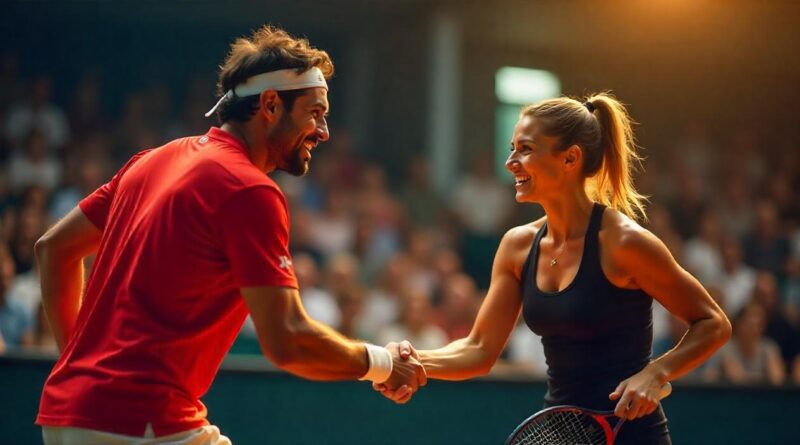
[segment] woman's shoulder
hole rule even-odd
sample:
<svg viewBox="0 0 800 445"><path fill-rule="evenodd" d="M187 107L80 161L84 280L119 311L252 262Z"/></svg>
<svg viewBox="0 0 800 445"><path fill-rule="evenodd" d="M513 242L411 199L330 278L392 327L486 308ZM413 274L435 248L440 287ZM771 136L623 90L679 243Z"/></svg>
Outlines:
<svg viewBox="0 0 800 445"><path fill-rule="evenodd" d="M512 246L519 247L530 246L533 240L546 221L546 217L543 217L530 223L513 227L507 231L503 237L503 242Z"/></svg>
<svg viewBox="0 0 800 445"><path fill-rule="evenodd" d="M599 234L600 240L604 247L615 250L638 250L642 249L646 250L653 247L653 243L657 243L658 239L647 229L643 227L636 221L618 210L612 208L608 208L604 211L601 227Z"/></svg>

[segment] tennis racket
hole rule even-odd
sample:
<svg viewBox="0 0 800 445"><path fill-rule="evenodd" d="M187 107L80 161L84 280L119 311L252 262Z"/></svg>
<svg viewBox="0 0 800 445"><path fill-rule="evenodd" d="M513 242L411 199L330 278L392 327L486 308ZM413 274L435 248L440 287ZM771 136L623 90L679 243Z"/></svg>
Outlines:
<svg viewBox="0 0 800 445"><path fill-rule="evenodd" d="M561 405L552 407L539 411L520 424L511 434L504 445L613 445L617 435L625 420L616 417L613 411L596 411L574 406ZM667 397L672 391L672 384L668 383L663 386L659 399Z"/></svg>

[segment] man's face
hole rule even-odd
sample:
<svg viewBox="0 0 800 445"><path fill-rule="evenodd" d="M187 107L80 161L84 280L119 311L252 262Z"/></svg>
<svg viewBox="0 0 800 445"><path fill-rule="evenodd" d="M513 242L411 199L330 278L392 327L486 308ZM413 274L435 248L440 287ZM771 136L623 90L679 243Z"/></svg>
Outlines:
<svg viewBox="0 0 800 445"><path fill-rule="evenodd" d="M307 173L312 150L321 142L328 140L329 134L326 119L328 109L327 90L320 87L308 89L306 93L296 99L291 111L284 110L271 137L275 143L280 157L277 161L277 168L296 176L301 176Z"/></svg>

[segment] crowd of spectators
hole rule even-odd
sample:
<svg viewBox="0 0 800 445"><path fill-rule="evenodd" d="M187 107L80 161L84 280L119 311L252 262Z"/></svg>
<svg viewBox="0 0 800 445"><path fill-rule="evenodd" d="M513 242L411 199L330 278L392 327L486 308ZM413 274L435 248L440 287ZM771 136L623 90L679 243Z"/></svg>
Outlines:
<svg viewBox="0 0 800 445"><path fill-rule="evenodd" d="M492 259L501 236L507 229L542 214L538 207L516 205L511 184L495 175L490 148L467 165L446 197L434 190L425 155L409 153L403 176L389 179L385 169L356 148L346 129L336 128L330 141L315 151L309 175L300 179L277 173L290 205L293 264L299 280L301 297L309 314L347 335L380 343L408 338L419 348L435 348L468 334L488 285ZM725 138L711 136L702 122L687 124L685 133L673 141L650 147L638 185L651 199L645 226L662 239L680 263L706 287L734 322L734 337L722 350L687 379L738 384L780 385L800 382L800 202L792 194L800 184L800 160L790 141L768 140L755 129L732 129ZM88 194L107 180L132 154L182 136L204 133L213 122L202 114L213 103L209 85L192 81L178 101L163 84L127 93L118 112L112 112L102 99L102 73L86 71L61 103L53 102L53 89L61 86L48 76L21 77L15 56L6 53L0 63L0 351L58 353L43 314L33 246L40 235ZM521 322L514 331L497 372L510 369L542 377L546 369L540 341ZM686 326L654 303L654 354L666 352L684 334ZM251 322L246 324L231 353L257 353L258 349Z"/></svg>

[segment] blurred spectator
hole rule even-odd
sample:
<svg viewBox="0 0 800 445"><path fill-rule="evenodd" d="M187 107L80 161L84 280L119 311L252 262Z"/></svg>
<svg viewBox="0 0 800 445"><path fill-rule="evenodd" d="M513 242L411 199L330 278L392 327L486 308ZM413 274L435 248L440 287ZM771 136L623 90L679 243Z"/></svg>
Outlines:
<svg viewBox="0 0 800 445"><path fill-rule="evenodd" d="M405 252L400 252L392 257L385 266L377 285L368 291L363 314L360 325L360 331L376 333L384 326L398 321L400 314L400 299L409 285L409 278L414 267L413 261Z"/></svg>
<svg viewBox="0 0 800 445"><path fill-rule="evenodd" d="M743 244L745 262L752 267L769 271L780 281L786 277L787 262L791 253L791 246L788 238L780 232L779 222L776 208L771 201L760 200L755 207L756 219L754 230L745 237Z"/></svg>
<svg viewBox="0 0 800 445"><path fill-rule="evenodd" d="M800 205L796 197L793 193L791 180L787 173L781 169L768 176L766 187L768 200L775 206L779 222L779 231L782 233L790 233L790 231L800 220Z"/></svg>
<svg viewBox="0 0 800 445"><path fill-rule="evenodd" d="M28 319L33 321L33 328L38 330L38 320L42 297L41 292L41 286L38 271L35 261L32 268L27 272L21 274L17 274L11 282L6 294L9 301L14 305L23 309Z"/></svg>
<svg viewBox="0 0 800 445"><path fill-rule="evenodd" d="M725 297L723 308L729 317L733 317L750 299L756 284L756 270L744 264L742 249L738 240L734 238L724 238L721 244L721 248L723 267L722 274L718 282Z"/></svg>
<svg viewBox="0 0 800 445"><path fill-rule="evenodd" d="M204 134L212 124L204 115L213 101L213 96L211 93L214 89L215 79L194 73L188 82L186 96L182 102L184 107L182 111L182 119L179 121L183 128L175 128L170 131L174 133L166 138L169 139L175 136L189 134Z"/></svg>
<svg viewBox="0 0 800 445"><path fill-rule="evenodd" d="M463 273L457 273L447 278L442 287L442 300L436 311L436 319L437 323L447 335L449 342L468 336L472 328L481 300L474 279Z"/></svg>
<svg viewBox="0 0 800 445"><path fill-rule="evenodd" d="M143 94L144 100L144 114L149 126L160 138L170 134L171 129L177 127L172 121L172 98L169 88L160 80L151 80L151 83Z"/></svg>
<svg viewBox="0 0 800 445"><path fill-rule="evenodd" d="M757 384L764 383L774 385L781 385L785 378L785 371L784 364L777 346L773 341L763 335L766 327L766 314L763 307L759 303L752 302L745 305L733 321L734 333L732 340L725 345L719 352L722 372L725 378L729 381L736 384Z"/></svg>
<svg viewBox="0 0 800 445"><path fill-rule="evenodd" d="M109 172L108 163L101 158L94 156L82 159L77 165L77 174L76 183L71 186L59 189L54 195L50 204L48 211L50 218L55 221L59 220L75 207L77 206L80 201L105 183L109 178Z"/></svg>
<svg viewBox="0 0 800 445"><path fill-rule="evenodd" d="M22 94L25 90L23 82L19 77L18 69L19 68L17 55L13 52L4 50L0 56L0 118L4 117L9 107L22 99ZM5 131L0 131L1 135Z"/></svg>
<svg viewBox="0 0 800 445"><path fill-rule="evenodd" d="M362 262L363 276L367 282L372 282L377 273L394 253L398 251L400 242L400 226L404 216L403 210L397 201L388 189L384 170L375 164L369 164L364 166L361 173L356 202L357 222L354 249Z"/></svg>
<svg viewBox="0 0 800 445"><path fill-rule="evenodd" d="M412 262L412 267L408 278L410 286L422 290L431 296L435 290L439 285L438 278L434 264L436 250L440 247L440 243L437 237L438 234L433 228L412 230L408 235L408 253Z"/></svg>
<svg viewBox="0 0 800 445"><path fill-rule="evenodd" d="M339 288L334 294L341 314L340 321L336 327L340 333L350 338L374 340L376 333L362 331L360 321L363 315L364 301L364 291L359 285L350 285L348 286Z"/></svg>
<svg viewBox="0 0 800 445"><path fill-rule="evenodd" d="M135 154L146 149L156 147L160 138L149 124L146 114L146 96L138 91L128 95L124 104L122 118L117 124L114 133L114 158L117 164L122 165L126 162Z"/></svg>
<svg viewBox="0 0 800 445"><path fill-rule="evenodd" d="M311 216L311 220L306 228L309 243L321 252L325 258L341 253L352 251L355 243L356 229L355 221L349 209L348 195L343 189L330 189L328 193L324 210Z"/></svg>
<svg viewBox="0 0 800 445"><path fill-rule="evenodd" d="M677 157L689 171L696 175L704 175L709 173L711 165L710 159L717 150L709 134L707 124L699 119L686 124L682 140L678 142L677 146L679 155Z"/></svg>
<svg viewBox="0 0 800 445"><path fill-rule="evenodd" d="M787 269L787 279L785 283L785 309L787 318L796 329L800 330L800 260L793 257L789 259ZM798 339L798 351L800 354L800 339Z"/></svg>
<svg viewBox="0 0 800 445"><path fill-rule="evenodd" d="M24 274L31 270L34 265L35 260L34 255L34 246L37 240L43 235L45 227L45 218L44 209L35 205L26 205L21 208L18 215L11 246L11 250L17 273Z"/></svg>
<svg viewBox="0 0 800 445"><path fill-rule="evenodd" d="M456 251L448 247L441 247L434 252L433 265L432 264L437 285L432 292L432 300L435 307L437 307L441 304L444 284L454 275L462 272L462 260Z"/></svg>
<svg viewBox="0 0 800 445"><path fill-rule="evenodd" d="M778 290L777 280L769 271L759 271L756 278L756 283L752 297L752 301L761 305L765 312L766 320L766 326L765 335L774 341L778 346L784 362L791 365L798 352L800 333L789 321L785 313Z"/></svg>
<svg viewBox="0 0 800 445"><path fill-rule="evenodd" d="M651 232L662 240L674 258L682 258L684 246L682 238L675 228L670 215L668 208L659 202L653 202L648 208L648 216L647 227Z"/></svg>
<svg viewBox="0 0 800 445"><path fill-rule="evenodd" d="M747 183L740 178L730 174L724 181L722 185L720 199L715 200L715 210L723 227L723 231L729 236L741 239L751 231L754 223L753 208L750 189L748 188Z"/></svg>
<svg viewBox="0 0 800 445"><path fill-rule="evenodd" d="M800 385L800 355L796 356L793 362L792 369L792 380L795 385Z"/></svg>
<svg viewBox="0 0 800 445"><path fill-rule="evenodd" d="M429 166L426 158L418 154L411 158L407 167L406 176L403 186L399 193L399 198L407 212L410 225L414 227L421 228L434 226L441 221L444 209L442 200L432 186L430 179Z"/></svg>
<svg viewBox="0 0 800 445"><path fill-rule="evenodd" d="M359 182L362 167L359 156L357 156L355 142L350 132L344 128L333 128L329 133L334 136L325 145L326 154L332 161L329 180L336 184L337 186L349 191L355 189Z"/></svg>
<svg viewBox="0 0 800 445"><path fill-rule="evenodd" d="M13 154L8 166L8 177L11 188L14 193L18 193L30 185L39 185L49 192L60 184L62 167L56 157L48 153L46 146L46 138L44 132L34 128L25 136L22 146L22 150Z"/></svg>
<svg viewBox="0 0 800 445"><path fill-rule="evenodd" d="M494 236L503 231L513 209L514 201L514 192L512 188L500 182L495 176L493 170L494 161L489 150L485 153L482 153L474 159L470 170L460 178L453 193L452 209L467 232L475 235ZM476 211L476 206L480 206L480 211Z"/></svg>
<svg viewBox="0 0 800 445"><path fill-rule="evenodd" d="M687 270L699 280L703 285L708 286L719 282L723 272L722 258L720 252L720 244L722 240L722 235L719 220L714 212L707 210L700 217L698 235L691 238L686 242L683 252L683 263Z"/></svg>
<svg viewBox="0 0 800 445"><path fill-rule="evenodd" d="M687 240L698 235L698 223L701 217L706 211L707 205L704 194L704 183L700 176L687 170L678 172L678 177L674 178L678 184L678 194L672 201L669 206L671 217L677 231L683 240Z"/></svg>
<svg viewBox="0 0 800 445"><path fill-rule="evenodd" d="M340 291L360 286L360 264L357 258L350 253L343 252L329 258L325 265L323 286L335 295Z"/></svg>
<svg viewBox="0 0 800 445"><path fill-rule="evenodd" d="M87 70L82 73L74 92L71 105L69 109L69 120L74 139L81 139L87 135L106 130L109 125L109 120L106 113L102 108L101 99L102 79L99 71L95 70Z"/></svg>
<svg viewBox="0 0 800 445"><path fill-rule="evenodd" d="M0 246L0 333L4 341L6 350L13 350L33 343L33 321L26 313L24 308L12 301L8 299L8 290L12 282L14 275L14 262L6 245L3 242Z"/></svg>
<svg viewBox="0 0 800 445"><path fill-rule="evenodd" d="M432 322L431 297L419 289L409 289L403 298L403 305L401 321L384 327L378 332L377 340L378 344L386 344L393 341L409 340L416 349L435 349L446 345L448 341L446 333Z"/></svg>
<svg viewBox="0 0 800 445"><path fill-rule="evenodd" d="M511 187L503 184L494 176L492 152L485 150L472 161L471 169L457 181L450 206L463 230L461 250L465 271L476 280L479 287L484 288L488 287L493 257L501 236L510 220L514 204L514 192Z"/></svg>
<svg viewBox="0 0 800 445"><path fill-rule="evenodd" d="M518 322L511 335L506 350L508 360L515 365L514 370L521 371L536 377L542 378L546 377L547 367L542 341L540 336L536 335L525 323L523 317L519 317Z"/></svg>
<svg viewBox="0 0 800 445"><path fill-rule="evenodd" d="M7 174L5 170L0 168L0 239L6 240L10 240L12 235L14 223L16 201L17 197L12 194L8 185Z"/></svg>
<svg viewBox="0 0 800 445"><path fill-rule="evenodd" d="M14 105L9 110L5 125L6 134L13 146L20 146L33 129L39 130L44 136L47 152L52 153L68 144L70 134L68 122L63 111L51 102L51 80L43 75L33 79L29 95L25 100Z"/></svg>
<svg viewBox="0 0 800 445"><path fill-rule="evenodd" d="M339 307L333 295L325 289L318 287L319 281L318 267L314 259L309 254L301 253L294 256L292 260L299 287L299 291L303 305L308 313L311 317L330 326L339 326L341 321L341 315L339 311Z"/></svg>
<svg viewBox="0 0 800 445"><path fill-rule="evenodd" d="M732 132L732 137L726 148L727 155L726 161L720 165L727 169L729 173L736 177L745 184L747 188L753 189L764 180L767 170L767 163L764 155L765 151L761 144L758 129L753 126L749 126L745 125L736 127L736 131Z"/></svg>

